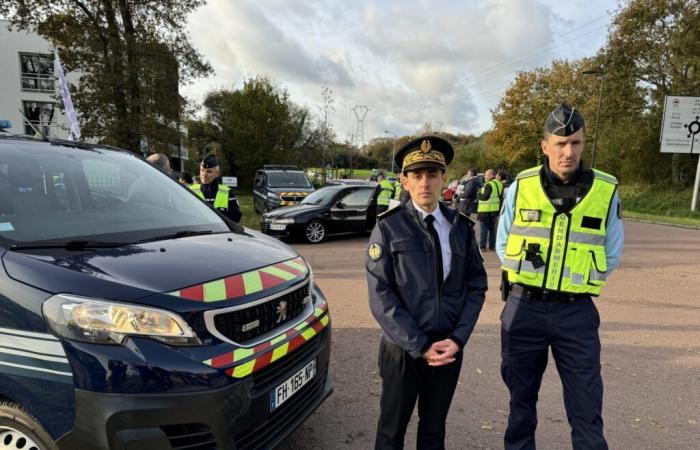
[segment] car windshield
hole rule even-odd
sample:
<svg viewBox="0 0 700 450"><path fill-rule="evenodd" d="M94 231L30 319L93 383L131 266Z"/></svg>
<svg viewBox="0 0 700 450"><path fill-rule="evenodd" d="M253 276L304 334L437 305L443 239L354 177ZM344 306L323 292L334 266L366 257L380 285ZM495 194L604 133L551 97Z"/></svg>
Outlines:
<svg viewBox="0 0 700 450"><path fill-rule="evenodd" d="M325 205L330 203L336 195L342 188L342 186L331 186L322 188L312 193L305 198L300 204L319 205Z"/></svg>
<svg viewBox="0 0 700 450"><path fill-rule="evenodd" d="M310 188L311 184L305 174L301 172L268 172L268 186L272 188L285 188L289 187Z"/></svg>
<svg viewBox="0 0 700 450"><path fill-rule="evenodd" d="M73 146L13 139L0 139L0 241L2 245L48 242L59 243L73 241L138 242L176 233L229 231L229 227L216 213L175 181L149 164L128 152L99 148L84 149Z"/></svg>

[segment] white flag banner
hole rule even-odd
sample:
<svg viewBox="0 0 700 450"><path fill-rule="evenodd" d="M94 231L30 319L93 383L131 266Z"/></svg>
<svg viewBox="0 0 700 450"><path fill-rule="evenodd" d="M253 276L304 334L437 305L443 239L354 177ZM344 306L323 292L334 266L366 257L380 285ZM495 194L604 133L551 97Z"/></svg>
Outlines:
<svg viewBox="0 0 700 450"><path fill-rule="evenodd" d="M59 87L66 115L69 123L70 133L73 139L79 139L81 135L80 132L80 128L76 112L74 108L68 87L67 80L60 61L58 50L55 49L54 72L58 77L59 83Z"/></svg>

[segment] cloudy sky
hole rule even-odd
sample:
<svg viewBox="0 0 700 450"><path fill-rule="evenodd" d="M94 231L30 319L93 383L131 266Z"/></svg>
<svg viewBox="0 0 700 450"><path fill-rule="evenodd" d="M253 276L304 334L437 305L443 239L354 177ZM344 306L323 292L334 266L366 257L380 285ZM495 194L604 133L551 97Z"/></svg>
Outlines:
<svg viewBox="0 0 700 450"><path fill-rule="evenodd" d="M215 75L197 81L181 90L188 97L199 102L209 90L220 88L240 88L245 77L266 74L288 90L294 102L320 114L322 87L328 85L334 100L333 127L340 141L349 139L357 128L353 106L362 105L368 108L364 124L365 141L383 135L385 130L401 135L412 134L428 121L447 131L477 134L491 128L491 111L518 71L545 65L557 58L573 59L594 54L604 43L611 12L617 7L614 0L404 0L370 1L345 0L208 0L207 5L191 14L188 27L195 45L213 66Z"/></svg>

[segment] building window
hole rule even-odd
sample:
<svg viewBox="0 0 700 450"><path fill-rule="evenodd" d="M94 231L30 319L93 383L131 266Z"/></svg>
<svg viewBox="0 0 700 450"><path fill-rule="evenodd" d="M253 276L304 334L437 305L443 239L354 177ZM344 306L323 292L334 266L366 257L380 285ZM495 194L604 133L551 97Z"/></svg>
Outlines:
<svg viewBox="0 0 700 450"><path fill-rule="evenodd" d="M54 83L53 64L53 58L51 54L30 54L20 53L21 81L23 91L43 92L54 93L55 91Z"/></svg>
<svg viewBox="0 0 700 450"><path fill-rule="evenodd" d="M26 121L24 122L25 126L25 134L30 135L36 135L35 128L46 137L51 136L50 129L52 125L54 113L54 103L48 102L23 101L23 112L26 117L34 128Z"/></svg>

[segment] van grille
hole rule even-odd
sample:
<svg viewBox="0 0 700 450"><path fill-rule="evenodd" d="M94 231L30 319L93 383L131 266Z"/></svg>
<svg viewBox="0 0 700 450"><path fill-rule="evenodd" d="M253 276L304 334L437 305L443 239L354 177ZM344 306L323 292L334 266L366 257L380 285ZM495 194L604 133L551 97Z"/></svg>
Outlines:
<svg viewBox="0 0 700 450"><path fill-rule="evenodd" d="M167 425L161 426L162 431L165 433L171 445L173 450L216 450L217 446L216 441L209 427L203 424L190 423L192 424L185 424Z"/></svg>
<svg viewBox="0 0 700 450"><path fill-rule="evenodd" d="M305 285L286 294L243 309L222 313L214 316L214 325L217 331L227 338L237 343L244 343L286 324L294 320L304 311L309 293L309 285L308 281Z"/></svg>

